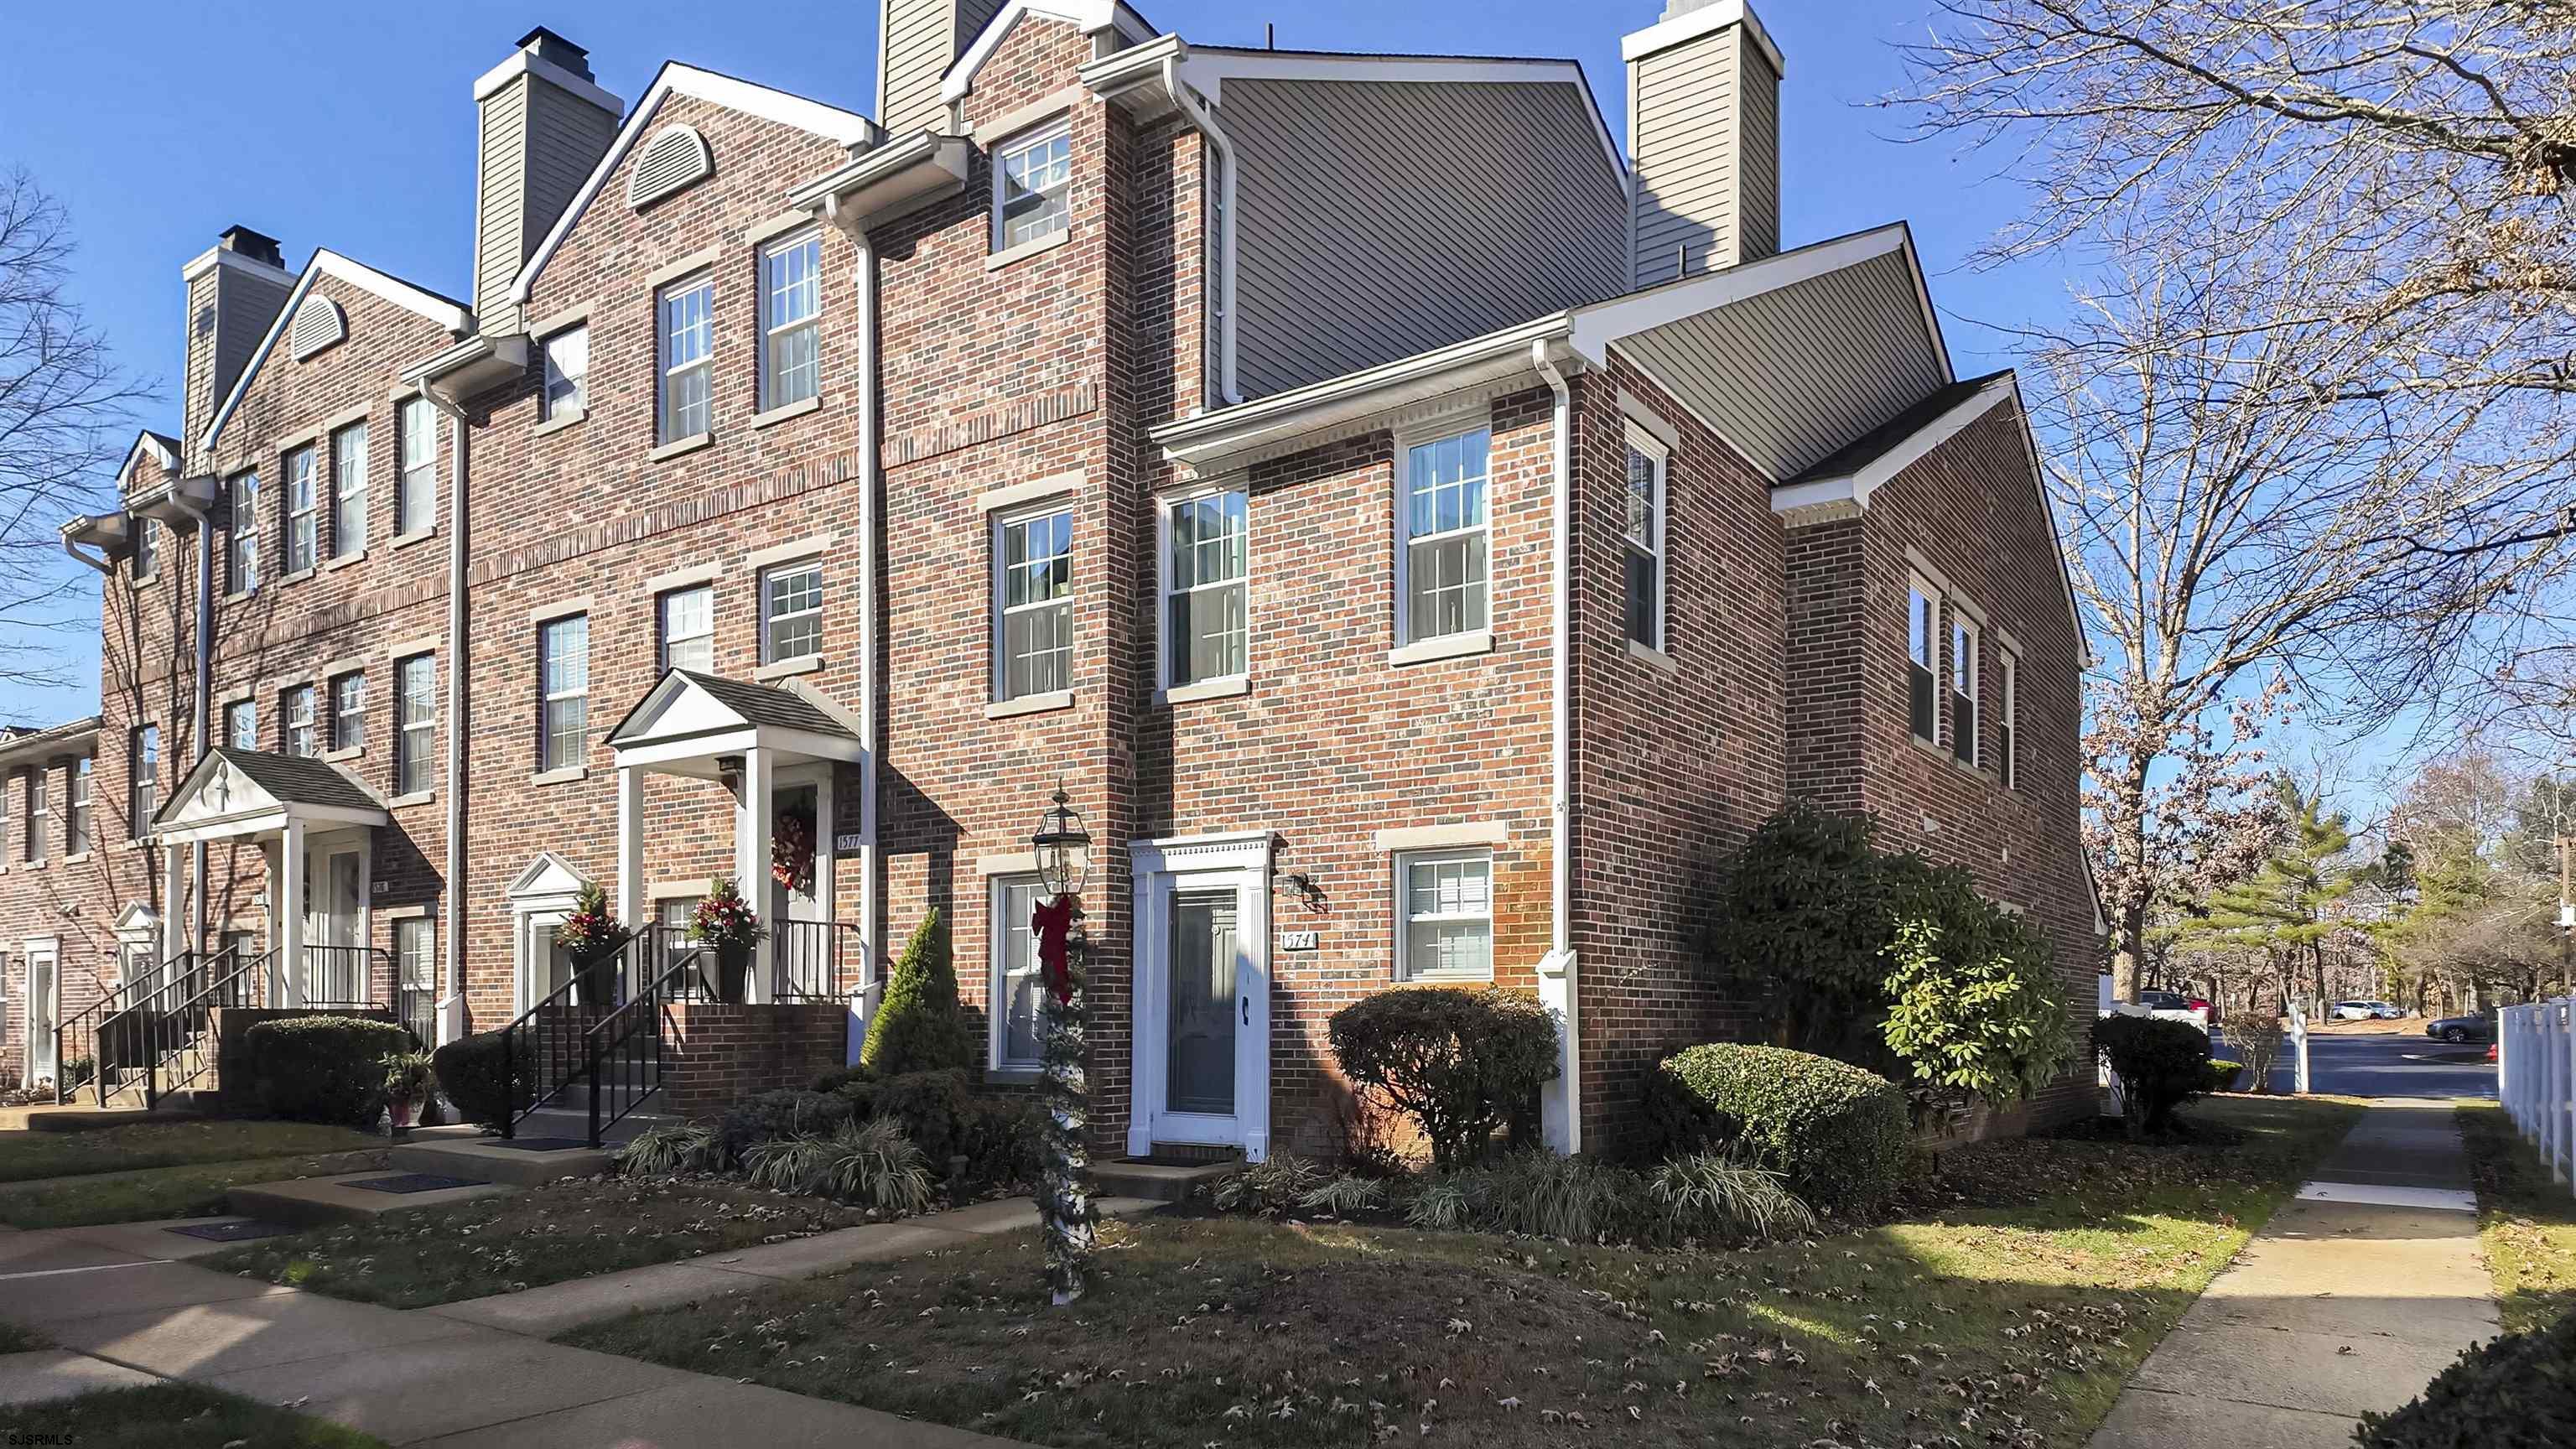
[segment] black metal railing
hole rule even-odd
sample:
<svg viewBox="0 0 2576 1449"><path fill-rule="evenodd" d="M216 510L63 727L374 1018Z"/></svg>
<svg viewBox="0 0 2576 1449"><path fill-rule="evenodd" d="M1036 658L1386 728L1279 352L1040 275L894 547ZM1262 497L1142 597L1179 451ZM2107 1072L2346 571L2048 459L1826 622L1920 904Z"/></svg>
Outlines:
<svg viewBox="0 0 2576 1449"><path fill-rule="evenodd" d="M385 949L370 946L308 944L303 947L302 971L287 981L283 1004L309 1009L348 1008L374 1008L381 999L376 988L380 971L390 983L391 955Z"/></svg>
<svg viewBox="0 0 2576 1449"><path fill-rule="evenodd" d="M51 1029L53 1049L53 1078L56 1105L64 1104L84 1085L93 1088L98 1106L103 1106L126 1085L111 1081L105 1064L116 1054L113 1048L124 1030L109 1032L106 1025L162 984L163 963L152 961L106 990L87 1007L67 1018L58 1016ZM53 988L55 1001L59 1002L63 988L59 966ZM122 962L120 955L110 954L108 961Z"/></svg>
<svg viewBox="0 0 2576 1449"><path fill-rule="evenodd" d="M851 922L784 920L771 924L775 965L775 999L783 1001L838 1001L862 989L868 957L860 925Z"/></svg>
<svg viewBox="0 0 2576 1449"><path fill-rule="evenodd" d="M657 929L640 936L639 958L655 962L658 972L587 1033L588 1145L602 1147L605 1135L661 1086L669 1042L668 1003L701 993L709 948L681 943L674 955L671 936Z"/></svg>
<svg viewBox="0 0 2576 1449"><path fill-rule="evenodd" d="M214 1073L217 1050L213 1012L219 1008L265 1006L269 958L264 952L254 961L243 961L237 948L226 948L210 955L187 954L177 960L160 987L128 1012L130 1043L148 1107L157 1107L163 1095L190 1087Z"/></svg>

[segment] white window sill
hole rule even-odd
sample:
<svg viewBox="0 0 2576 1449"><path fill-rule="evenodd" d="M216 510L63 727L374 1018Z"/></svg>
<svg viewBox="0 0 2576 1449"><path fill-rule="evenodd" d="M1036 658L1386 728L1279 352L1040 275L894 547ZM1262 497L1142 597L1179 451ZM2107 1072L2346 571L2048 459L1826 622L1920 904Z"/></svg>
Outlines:
<svg viewBox="0 0 2576 1449"><path fill-rule="evenodd" d="M314 576L316 570L310 566L306 568L285 574L272 581L276 585L283 586L303 581Z"/></svg>
<svg viewBox="0 0 2576 1449"><path fill-rule="evenodd" d="M322 752L317 758L327 763L335 763L364 757L366 750L364 744Z"/></svg>
<svg viewBox="0 0 2576 1449"><path fill-rule="evenodd" d="M368 550L363 547L354 552L334 556L320 565L321 571L326 572L334 570L361 562L367 557Z"/></svg>
<svg viewBox="0 0 2576 1449"><path fill-rule="evenodd" d="M543 436L570 428L586 421L586 409L576 408L565 411L538 424L532 431L532 436Z"/></svg>
<svg viewBox="0 0 2576 1449"><path fill-rule="evenodd" d="M1161 696L1162 702L1176 704L1248 695L1250 691L1249 675L1234 675L1208 679L1170 687Z"/></svg>
<svg viewBox="0 0 2576 1449"><path fill-rule="evenodd" d="M398 808L432 803L435 798L435 790L423 790L391 797L386 801L389 807Z"/></svg>
<svg viewBox="0 0 2576 1449"><path fill-rule="evenodd" d="M229 604L246 602L255 596L256 588L244 590L227 592L222 597L223 602Z"/></svg>
<svg viewBox="0 0 2576 1449"><path fill-rule="evenodd" d="M985 1083L999 1085L1035 1085L1043 1080L1043 1067L1017 1067L989 1066L984 1073Z"/></svg>
<svg viewBox="0 0 2576 1449"><path fill-rule="evenodd" d="M147 838L137 837L126 840L119 845L118 849L131 852L146 850L151 843Z"/></svg>
<svg viewBox="0 0 2576 1449"><path fill-rule="evenodd" d="M34 861L22 861L16 868L20 870L32 871L45 869L52 862L45 860L38 860Z"/></svg>
<svg viewBox="0 0 2576 1449"><path fill-rule="evenodd" d="M983 264L988 272L1001 269L1058 247L1070 241L1072 233L1069 227L1062 231L1021 243L1001 251L990 253Z"/></svg>
<svg viewBox="0 0 2576 1449"><path fill-rule="evenodd" d="M81 864L87 862L91 857L90 851L84 850L61 858L60 863L66 866Z"/></svg>
<svg viewBox="0 0 2576 1449"><path fill-rule="evenodd" d="M685 455L710 446L714 440L714 434L708 432L674 440L655 447L647 453L647 462L657 462Z"/></svg>
<svg viewBox="0 0 2576 1449"><path fill-rule="evenodd" d="M1488 653L1494 648L1491 630L1485 629L1417 641L1397 647L1389 652L1388 661L1391 666L1401 666Z"/></svg>
<svg viewBox="0 0 2576 1449"><path fill-rule="evenodd" d="M756 666L753 676L755 681L766 681L814 672L824 668L825 658L819 655L803 655Z"/></svg>
<svg viewBox="0 0 2576 1449"><path fill-rule="evenodd" d="M158 583L161 577L158 573L151 575L138 576L132 579L132 587L138 591L148 588Z"/></svg>
<svg viewBox="0 0 2576 1449"><path fill-rule="evenodd" d="M1494 978L1490 971L1480 973L1411 971L1397 973L1394 979L1398 984L1469 984L1473 985L1490 984Z"/></svg>
<svg viewBox="0 0 2576 1449"><path fill-rule="evenodd" d="M1669 674L1677 673L1679 666L1674 658L1660 649L1631 639L1627 644L1627 651L1630 656L1662 672Z"/></svg>
<svg viewBox="0 0 2576 1449"><path fill-rule="evenodd" d="M427 528L394 536L389 543L389 548L400 549L428 541L436 537L438 532L436 525Z"/></svg>
<svg viewBox="0 0 2576 1449"><path fill-rule="evenodd" d="M1071 691L1057 691L990 703L984 708L987 719L1002 719L1063 710L1073 707L1076 698Z"/></svg>
<svg viewBox="0 0 2576 1449"><path fill-rule="evenodd" d="M755 414L750 423L755 429L763 428L817 411L822 405L820 394Z"/></svg>
<svg viewBox="0 0 2576 1449"><path fill-rule="evenodd" d="M588 776L587 766L573 766L538 772L532 775L529 782L533 786L547 786L586 780Z"/></svg>

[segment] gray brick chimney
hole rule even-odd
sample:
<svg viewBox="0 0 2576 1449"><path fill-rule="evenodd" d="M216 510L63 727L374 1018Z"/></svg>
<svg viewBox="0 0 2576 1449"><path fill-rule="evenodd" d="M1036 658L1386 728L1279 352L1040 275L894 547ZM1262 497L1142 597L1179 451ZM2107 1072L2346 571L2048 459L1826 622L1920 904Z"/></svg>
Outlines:
<svg viewBox="0 0 2576 1449"><path fill-rule="evenodd" d="M556 222L613 140L623 112L623 101L596 84L583 49L542 26L523 37L508 58L476 80L473 92L479 109L476 224L473 297L478 323L486 333L516 330L507 295L519 269Z"/></svg>
<svg viewBox="0 0 2576 1449"><path fill-rule="evenodd" d="M183 407L183 469L200 472L203 433L277 315L294 284L296 276L284 269L277 240L238 225L225 229L216 245L183 266L187 311Z"/></svg>
<svg viewBox="0 0 2576 1449"><path fill-rule="evenodd" d="M1632 286L1644 287L1773 255L1780 249L1779 85L1785 64L1746 0L1671 0L1658 23L1622 39L1628 72L1631 167L1630 269Z"/></svg>

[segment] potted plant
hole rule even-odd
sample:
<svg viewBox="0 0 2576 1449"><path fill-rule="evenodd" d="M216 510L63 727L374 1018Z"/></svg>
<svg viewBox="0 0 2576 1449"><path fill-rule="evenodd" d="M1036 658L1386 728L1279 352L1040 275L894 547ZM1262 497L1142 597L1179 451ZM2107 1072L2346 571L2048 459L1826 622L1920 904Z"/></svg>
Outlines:
<svg viewBox="0 0 2576 1449"><path fill-rule="evenodd" d="M588 1006L605 1006L613 1000L616 982L616 959L635 933L616 919L603 887L587 884L577 896L573 913L555 928L553 940L566 951L580 985L581 1002Z"/></svg>
<svg viewBox="0 0 2576 1449"><path fill-rule="evenodd" d="M737 1003L743 1002L752 948L766 930L732 878L711 879L708 890L695 907L687 931L689 941L713 948L719 966L715 992L720 1002Z"/></svg>
<svg viewBox="0 0 2576 1449"><path fill-rule="evenodd" d="M399 1136L410 1129L416 1119L419 1107L429 1099L434 1083L433 1057L426 1053L396 1053L385 1059L387 1107L391 1134Z"/></svg>

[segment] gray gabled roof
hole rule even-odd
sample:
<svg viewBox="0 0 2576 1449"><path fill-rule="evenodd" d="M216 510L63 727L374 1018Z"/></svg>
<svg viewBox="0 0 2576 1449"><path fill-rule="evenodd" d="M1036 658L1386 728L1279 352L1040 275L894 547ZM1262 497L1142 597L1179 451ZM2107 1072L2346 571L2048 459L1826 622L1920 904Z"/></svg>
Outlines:
<svg viewBox="0 0 2576 1449"><path fill-rule="evenodd" d="M1994 382L2012 375L2008 368L1974 378L1956 381L1936 390L1809 467L1790 483L1854 475L1889 453Z"/></svg>
<svg viewBox="0 0 2576 1449"><path fill-rule="evenodd" d="M738 681L692 670L672 669L667 676L683 679L755 726L767 726L853 740L857 738L842 722L806 697L794 691L768 685ZM660 691L658 684L610 731L609 742L613 745L625 736L628 727Z"/></svg>
<svg viewBox="0 0 2576 1449"><path fill-rule="evenodd" d="M207 767L207 761L222 760L284 805L296 804L382 811L385 802L341 770L319 759L248 750L230 746L214 746L191 772L191 779ZM156 824L189 793L184 784L155 817Z"/></svg>

